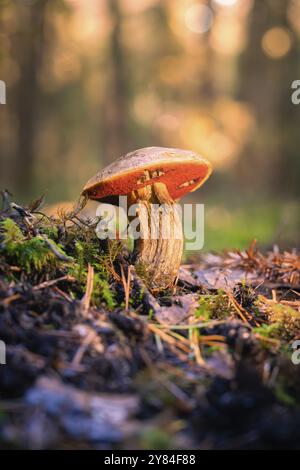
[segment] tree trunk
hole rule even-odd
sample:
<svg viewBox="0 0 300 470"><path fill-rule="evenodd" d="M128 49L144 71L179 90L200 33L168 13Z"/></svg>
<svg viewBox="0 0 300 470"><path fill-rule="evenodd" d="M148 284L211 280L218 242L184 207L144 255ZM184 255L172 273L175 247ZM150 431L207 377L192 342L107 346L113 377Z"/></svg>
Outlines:
<svg viewBox="0 0 300 470"><path fill-rule="evenodd" d="M38 81L38 74L43 56L44 44L44 33L46 6L49 0L41 0L24 6L20 5L17 10L20 28L15 40L15 54L20 70L20 77L15 94L17 123L17 139L15 176L16 180L17 191L27 195L31 193L34 180L35 152L35 137L39 103L40 91Z"/></svg>
<svg viewBox="0 0 300 470"><path fill-rule="evenodd" d="M108 91L106 101L104 105L104 126L105 130L104 141L104 164L109 163L119 156L129 151L129 146L127 132L127 96L128 92L127 85L127 77L125 63L124 52L122 49L121 32L122 16L121 14L119 0L108 1L108 6L111 19L113 25L110 39L109 62L109 66L107 88Z"/></svg>
<svg viewBox="0 0 300 470"><path fill-rule="evenodd" d="M292 104L291 99L291 83L298 77L297 38L294 37L290 51L283 58L275 59L267 56L262 48L262 37L272 27L288 28L293 36L286 18L287 3L280 0L265 1L255 0L249 26L249 39L248 46L240 59L240 85L238 97L248 102L252 105L256 116L257 124L256 130L237 169L241 181L247 179L252 182L253 191L264 187L269 192L277 195L288 192L292 194L299 193L299 186L296 175L300 169L298 153L300 145L300 135L298 128L300 107ZM257 168L261 169L258 173Z"/></svg>

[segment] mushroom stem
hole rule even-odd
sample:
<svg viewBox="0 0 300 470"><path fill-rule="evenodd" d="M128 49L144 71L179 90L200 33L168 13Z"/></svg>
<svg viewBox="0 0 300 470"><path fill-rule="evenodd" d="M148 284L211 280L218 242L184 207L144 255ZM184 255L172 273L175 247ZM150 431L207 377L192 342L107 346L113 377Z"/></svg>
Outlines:
<svg viewBox="0 0 300 470"><path fill-rule="evenodd" d="M173 285L176 278L182 257L183 247L183 238L181 216L179 206L173 201L168 192L166 185L162 183L155 183L132 192L130 197L129 204L136 203L139 218L140 228L140 238L135 240L134 249L134 256L136 267L141 267L140 271L144 272L145 280L150 288L155 289L162 289L167 288Z"/></svg>

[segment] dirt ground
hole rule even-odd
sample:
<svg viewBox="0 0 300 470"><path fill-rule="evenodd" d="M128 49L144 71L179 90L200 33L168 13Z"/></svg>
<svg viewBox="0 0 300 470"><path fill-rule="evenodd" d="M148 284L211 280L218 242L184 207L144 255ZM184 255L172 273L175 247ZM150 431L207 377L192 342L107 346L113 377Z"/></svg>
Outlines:
<svg viewBox="0 0 300 470"><path fill-rule="evenodd" d="M40 208L41 201L35 201L28 209L8 202L4 194L0 222L0 340L5 343L6 363L0 365L0 449L257 449L300 448L300 353L295 342L300 339L300 257L297 251L280 252L276 247L271 252L261 253L254 241L247 251L204 254L181 266L176 287L162 292L151 292L130 263L129 251L119 243L105 244L97 239L92 221L80 218L79 214L62 212L55 218L45 216Z"/></svg>

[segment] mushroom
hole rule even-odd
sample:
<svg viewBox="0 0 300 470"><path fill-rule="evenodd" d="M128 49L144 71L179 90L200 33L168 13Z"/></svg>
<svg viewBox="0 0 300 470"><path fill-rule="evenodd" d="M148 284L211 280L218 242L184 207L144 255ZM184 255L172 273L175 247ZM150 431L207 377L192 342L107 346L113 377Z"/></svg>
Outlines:
<svg viewBox="0 0 300 470"><path fill-rule="evenodd" d="M194 152L177 149L157 147L147 147L124 155L99 172L87 182L81 194L90 199L118 205L119 195L128 196L129 205L136 204L139 219L140 237L134 241L134 258L136 267L142 266L145 274L148 286L153 289L162 289L172 286L177 276L183 252L183 242L182 223L178 206L176 202L186 194L199 188L209 176L212 170L209 162Z"/></svg>

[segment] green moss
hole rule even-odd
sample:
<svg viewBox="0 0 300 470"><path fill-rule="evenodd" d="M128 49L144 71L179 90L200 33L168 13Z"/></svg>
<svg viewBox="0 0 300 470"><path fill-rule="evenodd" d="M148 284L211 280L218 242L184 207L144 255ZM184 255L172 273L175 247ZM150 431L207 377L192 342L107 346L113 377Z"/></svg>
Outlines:
<svg viewBox="0 0 300 470"><path fill-rule="evenodd" d="M47 237L54 241L56 241L58 238L58 228L56 225L50 224L52 225L48 224L50 225L45 225L43 228L43 233L47 235Z"/></svg>
<svg viewBox="0 0 300 470"><path fill-rule="evenodd" d="M272 307L272 311L270 313L270 318L272 322L278 323L281 327L281 331L283 336L285 336L288 340L300 334L300 313L289 306L278 303Z"/></svg>
<svg viewBox="0 0 300 470"><path fill-rule="evenodd" d="M300 336L300 313L296 310L287 305L279 303L277 304L271 304L267 307L266 311L268 318L269 323L255 329L257 330L255 331L263 335L282 340L289 341L296 337ZM257 302L258 309L261 304L260 297ZM263 304L264 308L265 306L264 302Z"/></svg>
<svg viewBox="0 0 300 470"><path fill-rule="evenodd" d="M102 302L100 301L104 301L106 305L109 310L113 310L116 306L116 302L115 297L113 293L107 280L103 279L102 280L98 273L95 274L94 284L93 295L93 299L96 304Z"/></svg>
<svg viewBox="0 0 300 470"><path fill-rule="evenodd" d="M264 324L258 327L253 328L254 332L259 334L262 336L270 338L277 338L280 336L281 330L281 325L278 323L272 323L270 324Z"/></svg>
<svg viewBox="0 0 300 470"><path fill-rule="evenodd" d="M41 236L37 236L27 239L23 234L19 226L10 218L7 218L0 223L2 243L1 244L1 250L12 263L23 268L28 273L32 272L32 270L41 271L44 269L48 271L57 265L59 260L52 251ZM65 254L61 247L51 240L51 243L58 253Z"/></svg>
<svg viewBox="0 0 300 470"><path fill-rule="evenodd" d="M154 311L151 307L149 310L148 316L148 320L151 321L153 319L155 311L154 313Z"/></svg>
<svg viewBox="0 0 300 470"><path fill-rule="evenodd" d="M112 310L116 307L115 295L110 286L113 269L113 264L122 249L120 241L109 241L104 249L95 232L95 227L91 224L80 225L62 220L43 217L35 226L41 235L35 236L30 238L12 218L6 218L0 222L0 255L6 263L19 266L28 274L34 274L38 272L44 272L51 273L51 276L66 274L73 276L77 281L72 287L73 291L68 293L75 298L82 298L86 289L88 267L89 263L94 269L94 287L92 295L92 300L95 305L105 304L108 310ZM68 262L59 259L58 254L62 254ZM58 229L58 224L62 225L62 235ZM11 279L13 273L8 275ZM58 244L58 239L63 244ZM60 273L56 272L59 268Z"/></svg>
<svg viewBox="0 0 300 470"><path fill-rule="evenodd" d="M155 427L151 429L142 432L141 439L142 448L147 449L154 450L158 450L167 449L171 448L171 438L170 434L159 428Z"/></svg>
<svg viewBox="0 0 300 470"><path fill-rule="evenodd" d="M213 319L222 319L227 318L230 314L230 309L228 303L228 299L224 293L223 289L219 289L217 294L202 295L199 300L199 306L195 312L195 316L200 319L206 321Z"/></svg>
<svg viewBox="0 0 300 470"><path fill-rule="evenodd" d="M75 244L75 257L76 263L70 266L69 273L75 277L81 284L86 281L86 264L84 260L84 248L81 242L77 241Z"/></svg>
<svg viewBox="0 0 300 470"><path fill-rule="evenodd" d="M23 242L25 238L21 230L18 226L12 219L8 218L7 218L2 221L1 222L1 227L3 231L2 236L3 236L3 240L8 250L12 248L13 244L19 243Z"/></svg>
<svg viewBox="0 0 300 470"><path fill-rule="evenodd" d="M116 249L113 248L111 252L109 247L107 252L100 251L99 241L97 238L94 240L76 240L74 246L74 262L68 267L68 273L76 278L78 281L81 294L85 293L87 279L88 265L90 264L94 269L94 284L92 296L92 299L95 305L100 305L103 301L109 310L113 310L116 305L115 297L110 285L110 271L112 267L112 264L116 256Z"/></svg>
<svg viewBox="0 0 300 470"><path fill-rule="evenodd" d="M197 309L195 313L196 318L200 318L206 321L211 319L212 317L212 311L211 304L205 299L201 297L199 301L199 306Z"/></svg>

